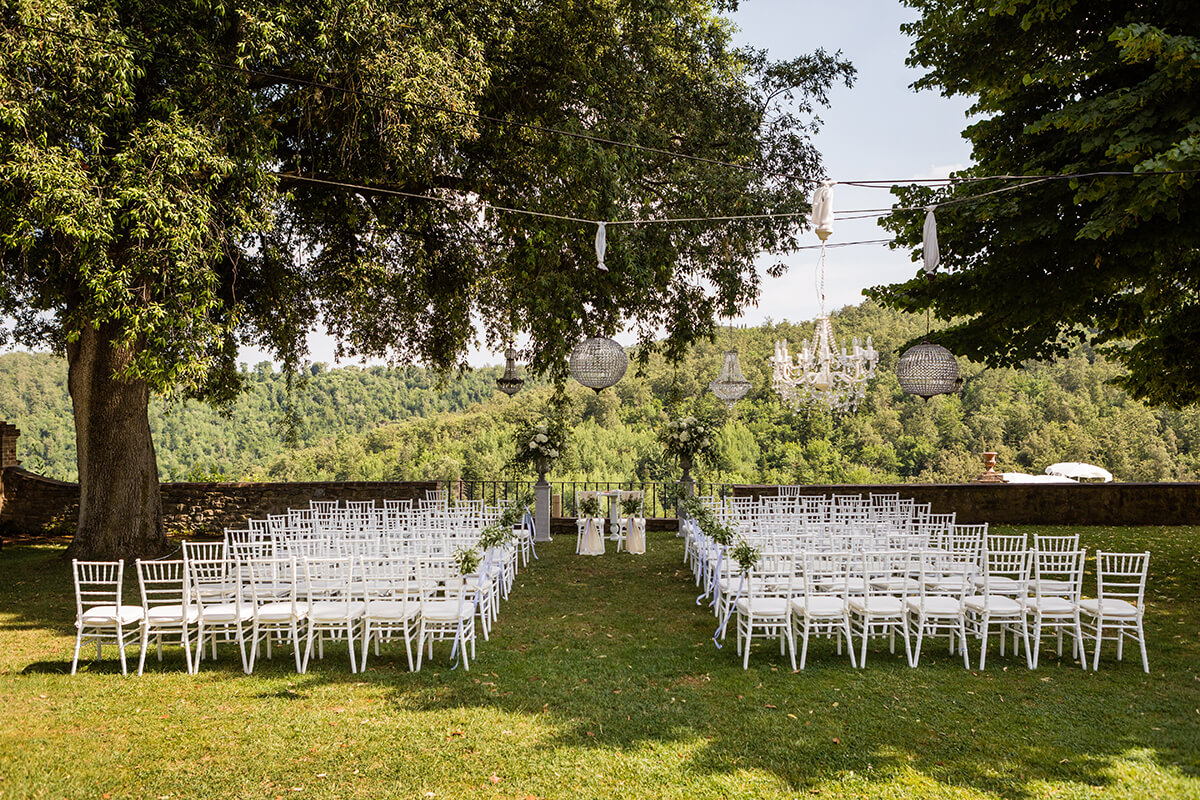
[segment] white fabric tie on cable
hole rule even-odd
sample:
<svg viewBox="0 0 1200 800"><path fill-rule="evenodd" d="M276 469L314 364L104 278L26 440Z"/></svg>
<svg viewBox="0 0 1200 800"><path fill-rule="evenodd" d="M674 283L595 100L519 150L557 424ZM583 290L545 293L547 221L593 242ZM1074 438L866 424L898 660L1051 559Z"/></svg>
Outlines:
<svg viewBox="0 0 1200 800"><path fill-rule="evenodd" d="M595 247L598 264L598 269L602 271L608 271L605 265L606 239L606 222L597 222L597 230L595 238Z"/></svg>
<svg viewBox="0 0 1200 800"><path fill-rule="evenodd" d="M819 238L823 242L829 238L833 231L834 216L833 203L833 181L825 180L814 192L812 203L811 221L815 232Z"/></svg>
<svg viewBox="0 0 1200 800"><path fill-rule="evenodd" d="M935 214L935 207L929 206L927 210L923 231L923 248L924 272L928 275L934 275L940 261Z"/></svg>

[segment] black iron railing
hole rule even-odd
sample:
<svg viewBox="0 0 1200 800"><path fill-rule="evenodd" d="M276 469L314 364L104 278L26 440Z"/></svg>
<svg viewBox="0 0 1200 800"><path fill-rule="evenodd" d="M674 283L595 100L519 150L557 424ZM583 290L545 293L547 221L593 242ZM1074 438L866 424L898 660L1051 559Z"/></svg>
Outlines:
<svg viewBox="0 0 1200 800"><path fill-rule="evenodd" d="M551 481L551 495L560 497L559 515L569 517L577 516L580 491L643 491L644 512L647 517L674 518L677 513L671 498L675 496L674 486L658 482L620 481ZM533 494L533 481L476 481L461 480L449 484L450 496L459 500L482 500L493 505L509 501L524 493ZM696 482L697 494L723 496L729 493L732 484Z"/></svg>

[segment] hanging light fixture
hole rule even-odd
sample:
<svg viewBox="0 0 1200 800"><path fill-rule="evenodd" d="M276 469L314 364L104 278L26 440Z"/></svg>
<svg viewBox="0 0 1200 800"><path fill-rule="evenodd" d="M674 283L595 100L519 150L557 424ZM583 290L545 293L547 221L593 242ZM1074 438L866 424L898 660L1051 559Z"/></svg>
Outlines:
<svg viewBox="0 0 1200 800"><path fill-rule="evenodd" d="M592 337L584 340L576 346L570 355L568 364L571 375L581 384L598 392L615 384L624 376L628 366L628 357L623 347L612 339L600 337Z"/></svg>
<svg viewBox="0 0 1200 800"><path fill-rule="evenodd" d="M817 288L820 312L815 321L815 331L812 347L805 338L800 353L792 358L785 340L777 341L772 359L772 389L795 411L818 403L836 412L853 412L865 396L866 383L876 372L879 356L869 335L864 348L856 336L849 351L843 339L840 351L836 349L831 319L825 312L825 243L833 231L832 181L824 181L814 194L812 205L812 225L821 242L821 250L817 270Z"/></svg>
<svg viewBox="0 0 1200 800"><path fill-rule="evenodd" d="M517 353L511 346L505 350L506 365L504 375L496 380L497 388L511 397L521 390L524 384L524 380L518 376L516 366L516 359Z"/></svg>
<svg viewBox="0 0 1200 800"><path fill-rule="evenodd" d="M936 395L955 393L963 386L955 356L948 350L927 340L908 349L899 358L896 368L896 374L901 387L904 391L927 400Z"/></svg>
<svg viewBox="0 0 1200 800"><path fill-rule="evenodd" d="M717 378L709 384L709 389L732 410L737 401L745 397L752 388L752 384L745 379L741 369L737 350L733 348L732 323L729 330L730 342L729 350L725 352L722 366Z"/></svg>
<svg viewBox="0 0 1200 800"><path fill-rule="evenodd" d="M879 356L873 345L872 338L868 336L864 347L856 336L849 351L843 341L840 351L834 350L832 322L828 316L822 315L816 318L816 329L812 347L807 339L803 340L801 352L793 358L789 352L787 342L783 340L777 341L774 355L771 360L773 369L772 387L791 408L799 410L806 406L820 404L835 412L846 412L855 410L864 397L867 381L876 374Z"/></svg>

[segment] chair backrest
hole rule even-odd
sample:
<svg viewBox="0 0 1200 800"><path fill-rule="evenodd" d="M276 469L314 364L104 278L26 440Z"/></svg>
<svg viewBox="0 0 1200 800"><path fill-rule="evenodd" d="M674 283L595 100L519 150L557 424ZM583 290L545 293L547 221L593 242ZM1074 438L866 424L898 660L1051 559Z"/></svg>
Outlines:
<svg viewBox="0 0 1200 800"><path fill-rule="evenodd" d="M354 597L362 597L363 587L358 578L357 559L353 557L306 557L302 559L304 579L304 595L309 600L348 600Z"/></svg>
<svg viewBox="0 0 1200 800"><path fill-rule="evenodd" d="M1035 596L1061 596L1077 602L1081 592L1083 568L1086 556L1086 550L1073 550L1063 551L1034 549L1032 553L1034 592Z"/></svg>
<svg viewBox="0 0 1200 800"><path fill-rule="evenodd" d="M143 608L148 609L159 606L180 606L185 609L190 606L189 592L186 591L186 560L138 560L136 562L139 586Z"/></svg>
<svg viewBox="0 0 1200 800"><path fill-rule="evenodd" d="M895 593L894 587L902 584L908 577L911 566L909 552L885 550L865 550L859 556L862 568L863 592L865 596L882 595L890 595Z"/></svg>
<svg viewBox="0 0 1200 800"><path fill-rule="evenodd" d="M1013 549L1009 548L993 549L989 547L985 550L982 565L982 592L985 596L999 593L1011 594L1015 589L1023 594L1028 582L1030 563L1030 551L1026 549ZM994 578L1006 578L1000 585L1004 588L1003 592L996 591L992 584Z"/></svg>
<svg viewBox="0 0 1200 800"><path fill-rule="evenodd" d="M952 597L961 601L970 587L973 564L965 561L945 557L946 554L935 550L926 550L921 552L915 560L919 570L918 581L918 592L920 607L924 610L927 598L935 596L940 597Z"/></svg>
<svg viewBox="0 0 1200 800"><path fill-rule="evenodd" d="M897 505L900 500L900 495L898 491L893 493L869 493L869 500L871 505L875 507L885 507L891 505Z"/></svg>
<svg viewBox="0 0 1200 800"><path fill-rule="evenodd" d="M183 561L197 559L223 559L227 557L227 541L223 540L218 542L206 541L182 541Z"/></svg>
<svg viewBox="0 0 1200 800"><path fill-rule="evenodd" d="M1144 596L1148 573L1150 552L1134 553L1124 553L1096 551L1098 598L1102 601L1108 599L1118 599L1127 601L1141 610L1144 605Z"/></svg>
<svg viewBox="0 0 1200 800"><path fill-rule="evenodd" d="M240 609L243 602L243 570L239 562L232 559L195 559L187 561L187 575L191 600L203 609L206 605L233 603Z"/></svg>
<svg viewBox="0 0 1200 800"><path fill-rule="evenodd" d="M746 594L750 597L791 597L794 574L794 556L788 553L776 552L762 552L753 569L746 573ZM726 558L730 558L727 552Z"/></svg>
<svg viewBox="0 0 1200 800"><path fill-rule="evenodd" d="M124 561L86 561L72 560L77 613L77 619L81 618L88 609L99 606L114 606L118 610L116 615L119 619L119 610L121 606Z"/></svg>
<svg viewBox="0 0 1200 800"><path fill-rule="evenodd" d="M1028 534L1022 534L1006 535L986 534L984 542L987 554L994 554L1004 552L1019 552L1023 553L1028 550Z"/></svg>
<svg viewBox="0 0 1200 800"><path fill-rule="evenodd" d="M1034 535L1034 549L1039 551L1058 552L1071 552L1079 549L1080 537L1078 533L1071 535Z"/></svg>
<svg viewBox="0 0 1200 800"><path fill-rule="evenodd" d="M842 599L843 603L848 599L848 588L852 577L856 577L856 555L849 551L836 551L826 552L806 551L803 556L802 590L806 600L818 597L837 597Z"/></svg>
<svg viewBox="0 0 1200 800"><path fill-rule="evenodd" d="M244 565L244 571L251 593L251 597L257 605L280 602L290 602L295 609L298 599L296 561L293 557L285 558L265 558L249 560Z"/></svg>

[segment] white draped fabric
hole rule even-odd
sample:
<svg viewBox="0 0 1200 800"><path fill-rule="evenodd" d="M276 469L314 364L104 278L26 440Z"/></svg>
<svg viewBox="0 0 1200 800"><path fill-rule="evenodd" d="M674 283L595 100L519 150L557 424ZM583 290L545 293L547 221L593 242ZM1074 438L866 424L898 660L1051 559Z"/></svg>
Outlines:
<svg viewBox="0 0 1200 800"><path fill-rule="evenodd" d="M585 529L580 550L580 555L603 555L605 551L603 532L604 521L600 518L587 518L585 525Z"/></svg>
<svg viewBox="0 0 1200 800"><path fill-rule="evenodd" d="M646 524L645 518L631 517L628 520L628 531L626 539L626 548L629 553L634 554L644 554L646 550L646 538L645 536Z"/></svg>

